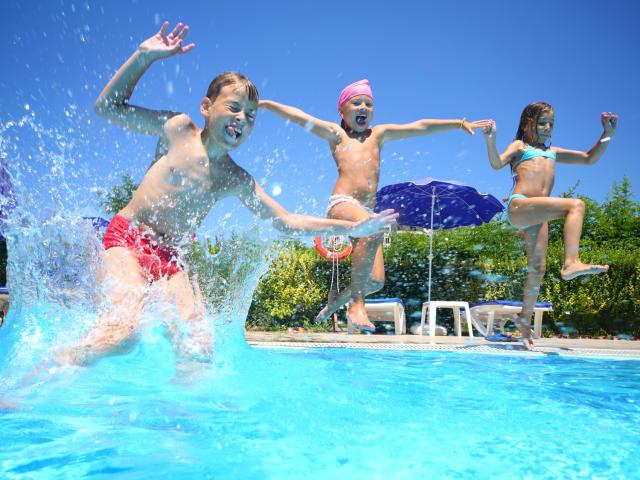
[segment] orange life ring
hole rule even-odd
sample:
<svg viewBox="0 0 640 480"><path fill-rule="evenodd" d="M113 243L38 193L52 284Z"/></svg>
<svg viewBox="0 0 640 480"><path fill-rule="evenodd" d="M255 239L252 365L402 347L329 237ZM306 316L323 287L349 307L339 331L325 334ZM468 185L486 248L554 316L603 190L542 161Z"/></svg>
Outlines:
<svg viewBox="0 0 640 480"><path fill-rule="evenodd" d="M330 260L341 260L348 257L351 253L353 248L351 242L347 241L346 246L341 250L337 250L343 242L341 239L339 243L335 241L336 237L330 237L329 242L331 245L331 251L323 244L322 237L318 236L314 238L313 244L316 250L323 258ZM335 244L338 244L337 248Z"/></svg>

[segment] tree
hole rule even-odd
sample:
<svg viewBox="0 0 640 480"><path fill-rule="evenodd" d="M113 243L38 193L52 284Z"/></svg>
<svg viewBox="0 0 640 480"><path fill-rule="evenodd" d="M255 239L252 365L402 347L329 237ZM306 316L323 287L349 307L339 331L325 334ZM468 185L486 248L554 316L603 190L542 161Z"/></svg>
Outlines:
<svg viewBox="0 0 640 480"><path fill-rule="evenodd" d="M135 191L138 187L138 184L134 182L133 177L129 174L125 174L121 176L122 184L113 186L110 191L105 192L101 191L97 192L99 199L100 205L104 208L107 213L114 214L118 213L121 210L129 203Z"/></svg>
<svg viewBox="0 0 640 480"><path fill-rule="evenodd" d="M598 219L598 235L593 239L603 241L615 241L626 248L640 248L640 203L634 201L630 180L625 176L620 182L614 182L610 193L601 207L601 214Z"/></svg>

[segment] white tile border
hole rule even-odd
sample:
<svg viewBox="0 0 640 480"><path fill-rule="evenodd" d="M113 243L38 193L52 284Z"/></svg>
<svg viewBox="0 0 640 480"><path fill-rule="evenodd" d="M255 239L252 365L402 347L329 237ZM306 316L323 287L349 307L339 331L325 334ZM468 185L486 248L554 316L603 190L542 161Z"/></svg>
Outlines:
<svg viewBox="0 0 640 480"><path fill-rule="evenodd" d="M535 347L533 351L528 351L520 344L495 344L491 345L465 344L457 345L435 344L393 343L360 343L338 342L296 342L274 341L256 341L252 340L248 342L251 346L261 348L281 348L302 349L327 348L382 350L438 351L447 351L463 353L476 353L502 355L522 355L541 356L548 355L594 357L607 357L617 359L640 359L640 350L632 350L599 349L572 347Z"/></svg>

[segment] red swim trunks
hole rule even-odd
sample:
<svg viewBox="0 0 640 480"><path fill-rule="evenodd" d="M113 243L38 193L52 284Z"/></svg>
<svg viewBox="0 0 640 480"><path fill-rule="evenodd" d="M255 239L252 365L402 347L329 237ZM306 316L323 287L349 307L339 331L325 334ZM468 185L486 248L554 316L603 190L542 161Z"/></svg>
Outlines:
<svg viewBox="0 0 640 480"><path fill-rule="evenodd" d="M179 257L179 252L175 249L158 243L142 232L139 228L135 227L124 217L116 215L109 224L103 237L103 245L106 250L113 247L124 247L131 251L137 259L144 272L152 282L164 276L168 278L179 272L183 271L184 267Z"/></svg>

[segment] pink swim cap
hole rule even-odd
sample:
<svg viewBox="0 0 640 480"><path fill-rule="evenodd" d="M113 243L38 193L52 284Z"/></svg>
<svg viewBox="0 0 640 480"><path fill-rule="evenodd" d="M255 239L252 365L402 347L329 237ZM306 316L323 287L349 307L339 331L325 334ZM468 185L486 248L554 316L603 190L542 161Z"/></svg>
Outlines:
<svg viewBox="0 0 640 480"><path fill-rule="evenodd" d="M367 95L373 99L373 96L371 88L367 79L363 79L355 82L349 85L343 89L339 97L338 104L338 110L340 110L341 106L353 97L361 95Z"/></svg>

